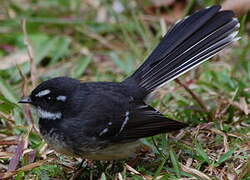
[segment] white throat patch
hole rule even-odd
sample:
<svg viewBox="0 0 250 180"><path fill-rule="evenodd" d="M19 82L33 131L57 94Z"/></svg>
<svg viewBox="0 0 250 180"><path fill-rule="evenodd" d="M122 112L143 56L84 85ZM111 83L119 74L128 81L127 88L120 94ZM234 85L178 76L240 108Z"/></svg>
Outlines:
<svg viewBox="0 0 250 180"><path fill-rule="evenodd" d="M44 110L39 107L38 106L37 110L39 118L48 119L54 120L56 119L60 119L62 117L62 113L60 112L54 112L56 113L49 112Z"/></svg>

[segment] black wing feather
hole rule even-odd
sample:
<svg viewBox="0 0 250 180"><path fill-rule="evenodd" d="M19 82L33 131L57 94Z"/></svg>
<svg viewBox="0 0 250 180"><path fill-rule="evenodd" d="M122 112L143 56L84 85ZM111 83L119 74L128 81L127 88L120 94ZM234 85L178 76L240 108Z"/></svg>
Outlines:
<svg viewBox="0 0 250 180"><path fill-rule="evenodd" d="M135 140L141 138L152 136L163 133L165 133L181 129L188 126L187 125L187 124L170 119L164 116L159 112L152 107L148 105L141 101L133 101L131 102L130 103L130 107L128 111L127 112L127 118L126 116L126 112L125 112L123 117L119 121L119 131L117 131L115 135L113 134L112 142L113 141L128 141ZM127 120L126 124L122 124L126 121L124 120Z"/></svg>
<svg viewBox="0 0 250 180"><path fill-rule="evenodd" d="M162 114L143 102L143 100L136 99L127 93L127 88L121 83L100 82L96 83L83 83L82 88L84 89L85 95L80 94L76 95L77 100L86 106L77 119L84 119L81 126L85 136L98 138L104 142L125 142L134 141L140 138L152 136L157 134L169 132L183 128L187 126L186 124L166 118Z"/></svg>

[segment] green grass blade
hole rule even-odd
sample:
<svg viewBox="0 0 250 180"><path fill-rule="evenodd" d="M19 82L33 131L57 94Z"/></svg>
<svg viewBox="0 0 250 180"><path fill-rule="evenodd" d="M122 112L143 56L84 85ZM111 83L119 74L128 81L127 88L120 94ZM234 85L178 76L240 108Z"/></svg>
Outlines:
<svg viewBox="0 0 250 180"><path fill-rule="evenodd" d="M176 173L178 178L182 177L181 176L180 169L178 164L178 160L175 153L171 147L169 154L170 152L170 158L174 169Z"/></svg>
<svg viewBox="0 0 250 180"><path fill-rule="evenodd" d="M166 159L163 159L160 165L157 169L157 170L154 175L153 178L153 180L155 180L159 175L160 177L160 173L163 168L164 164L166 163Z"/></svg>
<svg viewBox="0 0 250 180"><path fill-rule="evenodd" d="M196 150L196 151L201 158L202 159L209 164L210 162L209 158L207 154L201 145L197 142L195 142L196 148L195 146Z"/></svg>
<svg viewBox="0 0 250 180"><path fill-rule="evenodd" d="M92 59L92 56L88 56L84 57L80 57L77 61L76 65L73 71L71 76L74 78L78 78L83 74L90 63Z"/></svg>
<svg viewBox="0 0 250 180"><path fill-rule="evenodd" d="M219 165L230 158L233 154L235 151L233 148L232 150L230 150L221 156L220 157L218 161L217 160L218 165Z"/></svg>

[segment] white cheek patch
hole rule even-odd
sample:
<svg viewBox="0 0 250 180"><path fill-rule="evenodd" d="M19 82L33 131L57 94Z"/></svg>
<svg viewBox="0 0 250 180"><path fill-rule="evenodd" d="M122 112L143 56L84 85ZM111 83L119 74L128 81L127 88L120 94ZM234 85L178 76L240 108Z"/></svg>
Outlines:
<svg viewBox="0 0 250 180"><path fill-rule="evenodd" d="M48 89L44 90L43 90L39 92L34 96L38 97L41 97L46 95L50 93L51 91Z"/></svg>
<svg viewBox="0 0 250 180"><path fill-rule="evenodd" d="M59 101L64 101L62 102L66 101L67 97L62 95L58 96L55 98Z"/></svg>
<svg viewBox="0 0 250 180"><path fill-rule="evenodd" d="M50 120L60 119L62 117L62 113L60 112L54 112L56 113L49 112L44 110L39 107L38 106L37 110L39 118L46 119L52 119Z"/></svg>

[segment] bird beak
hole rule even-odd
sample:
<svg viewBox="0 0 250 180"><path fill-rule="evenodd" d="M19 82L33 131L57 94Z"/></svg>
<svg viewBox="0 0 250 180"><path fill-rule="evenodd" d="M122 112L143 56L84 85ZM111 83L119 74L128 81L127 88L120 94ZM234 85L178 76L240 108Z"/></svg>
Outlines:
<svg viewBox="0 0 250 180"><path fill-rule="evenodd" d="M27 97L23 97L20 101L17 102L19 103L31 103L32 101L30 97L28 95Z"/></svg>

